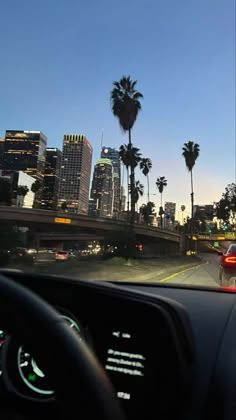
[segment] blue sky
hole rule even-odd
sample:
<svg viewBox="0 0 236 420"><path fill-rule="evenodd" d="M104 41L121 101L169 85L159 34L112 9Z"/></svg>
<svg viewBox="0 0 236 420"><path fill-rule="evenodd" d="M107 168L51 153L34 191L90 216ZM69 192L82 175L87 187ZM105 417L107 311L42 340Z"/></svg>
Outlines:
<svg viewBox="0 0 236 420"><path fill-rule="evenodd" d="M194 169L195 203L210 203L219 199L227 184L235 181L235 0L121 0L117 2L109 0L9 0L1 3L1 27L0 48L1 56L0 79L0 138L7 129L41 130L48 136L48 145L61 147L63 133L77 133L86 135L93 147L93 164L99 156L102 132L104 145L118 147L127 141L126 135L120 130L118 122L111 113L110 98L112 82L127 74L138 81L137 88L143 93L142 110L133 129L133 143L140 148L144 156L152 158L153 166L150 178L151 193L156 194L155 180L159 176L165 176L169 182L162 200L177 202L177 212L184 203L190 209L190 178L181 155L183 143L192 140L200 144L200 156ZM146 185L146 180L138 172L136 177ZM161 201L157 195L151 199L159 206Z"/></svg>

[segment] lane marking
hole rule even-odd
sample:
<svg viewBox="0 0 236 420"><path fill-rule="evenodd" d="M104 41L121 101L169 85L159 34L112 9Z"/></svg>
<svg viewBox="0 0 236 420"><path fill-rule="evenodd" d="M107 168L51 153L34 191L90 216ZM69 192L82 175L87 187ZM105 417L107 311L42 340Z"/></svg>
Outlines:
<svg viewBox="0 0 236 420"><path fill-rule="evenodd" d="M203 263L195 266L193 266L191 267L175 273L164 278L158 281L161 283L161 282L165 282L177 276L193 269L199 268L200 267L206 264L208 262Z"/></svg>

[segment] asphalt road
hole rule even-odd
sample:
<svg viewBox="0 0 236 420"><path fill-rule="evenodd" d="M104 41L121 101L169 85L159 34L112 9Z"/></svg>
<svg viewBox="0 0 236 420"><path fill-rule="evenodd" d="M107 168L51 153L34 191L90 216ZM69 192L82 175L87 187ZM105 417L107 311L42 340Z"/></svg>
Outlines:
<svg viewBox="0 0 236 420"><path fill-rule="evenodd" d="M40 265L36 271L41 272L63 275L79 279L91 281L95 280L108 281L119 281L124 282L128 281L137 282L157 282L175 284L217 287L219 286L219 267L220 257L215 253L202 253L195 257L182 257L151 260L138 260L125 264L121 264L118 260L117 265L110 261L93 261L87 262L83 261L71 262L54 262L44 267Z"/></svg>
<svg viewBox="0 0 236 420"><path fill-rule="evenodd" d="M219 287L219 266L220 258L217 254L203 253L198 256L204 261L200 264L193 267L178 271L174 274L169 276L163 277L165 278L158 280L162 283L166 283L186 285L196 286Z"/></svg>
<svg viewBox="0 0 236 420"><path fill-rule="evenodd" d="M215 253L205 252L207 253L200 253L195 257L170 257L161 259L143 260L136 260L127 262L117 261L77 261L55 262L52 257L43 255L38 258L36 264L31 267L15 267L23 269L23 271L32 271L41 274L51 274L79 279L89 281L99 280L105 281L163 283L168 284L177 284L193 286L219 287L219 267L220 257Z"/></svg>

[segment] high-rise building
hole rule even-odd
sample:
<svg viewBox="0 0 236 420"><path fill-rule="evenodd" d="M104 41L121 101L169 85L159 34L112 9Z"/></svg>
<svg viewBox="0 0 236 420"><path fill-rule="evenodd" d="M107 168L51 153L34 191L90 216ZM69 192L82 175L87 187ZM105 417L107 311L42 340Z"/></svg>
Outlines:
<svg viewBox="0 0 236 420"><path fill-rule="evenodd" d="M1 176L1 172L3 168L3 164L4 150L5 139L4 138L0 138L0 174Z"/></svg>
<svg viewBox="0 0 236 420"><path fill-rule="evenodd" d="M7 130L5 136L4 148L3 165L3 169L8 170L18 171L22 171L29 175L42 181L44 173L47 138L41 131L33 131L11 130Z"/></svg>
<svg viewBox="0 0 236 420"><path fill-rule="evenodd" d="M164 223L165 227L168 227L172 222L173 224L175 220L176 210L176 203L172 202L165 202L164 211L164 218L165 222Z"/></svg>
<svg viewBox="0 0 236 420"><path fill-rule="evenodd" d="M113 169L113 190L114 188L113 195L113 216L116 217L116 216L121 210L121 168L120 161L119 150L109 147L102 147L101 155L101 159L102 158L110 159L112 161Z"/></svg>
<svg viewBox="0 0 236 420"><path fill-rule="evenodd" d="M110 159L99 158L101 159L97 159L94 169L91 191L91 199L95 200L96 206L96 215L100 217L112 217L113 192L113 165Z"/></svg>
<svg viewBox="0 0 236 420"><path fill-rule="evenodd" d="M68 211L71 212L83 214L88 214L88 208L89 194L91 170L92 154L92 147L84 135L66 134L63 139L63 143L62 160L60 174L59 193L58 208L60 208L63 202L66 202Z"/></svg>
<svg viewBox="0 0 236 420"><path fill-rule="evenodd" d="M42 208L53 209L57 207L59 187L59 181L61 162L62 152L57 148L46 148L46 156L44 176L43 183L43 189L41 199L41 204Z"/></svg>

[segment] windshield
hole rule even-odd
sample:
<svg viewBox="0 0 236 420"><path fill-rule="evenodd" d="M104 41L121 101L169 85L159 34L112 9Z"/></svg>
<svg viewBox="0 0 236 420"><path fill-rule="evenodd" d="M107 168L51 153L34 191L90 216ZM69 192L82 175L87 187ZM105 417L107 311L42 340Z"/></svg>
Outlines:
<svg viewBox="0 0 236 420"><path fill-rule="evenodd" d="M233 255L226 258L224 254L235 253L236 243L236 171L235 116L235 1L185 0L122 1L118 3L109 1L45 0L38 2L25 0L4 2L1 6L1 32L0 47L2 59L0 85L1 96L0 107L0 266L2 270L10 269L68 276L86 280L120 281L219 287L236 285L236 259Z"/></svg>

